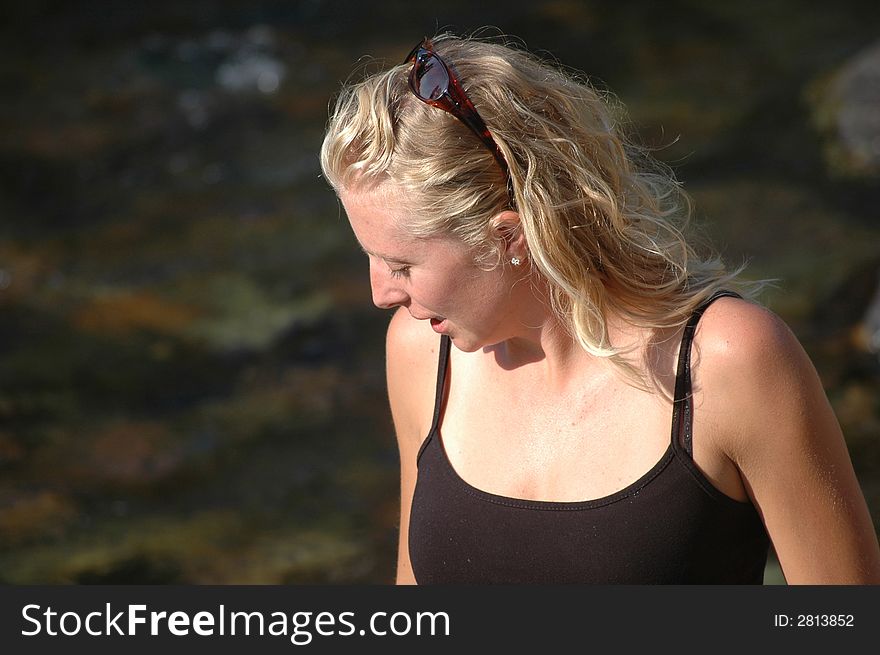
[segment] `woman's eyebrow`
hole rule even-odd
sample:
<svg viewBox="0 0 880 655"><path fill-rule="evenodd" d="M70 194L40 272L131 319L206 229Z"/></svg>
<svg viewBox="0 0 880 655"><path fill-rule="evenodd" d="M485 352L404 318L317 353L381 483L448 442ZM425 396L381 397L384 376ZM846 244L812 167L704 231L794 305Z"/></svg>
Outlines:
<svg viewBox="0 0 880 655"><path fill-rule="evenodd" d="M401 264L406 264L411 262L404 259L394 256L378 253L372 252L368 250L358 241L358 245L360 249L364 254L378 258L383 260L383 261Z"/></svg>

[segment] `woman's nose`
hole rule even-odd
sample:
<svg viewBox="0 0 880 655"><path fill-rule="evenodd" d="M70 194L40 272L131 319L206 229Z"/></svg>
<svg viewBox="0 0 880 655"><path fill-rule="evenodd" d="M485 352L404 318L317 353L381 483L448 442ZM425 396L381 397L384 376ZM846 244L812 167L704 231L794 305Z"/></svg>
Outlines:
<svg viewBox="0 0 880 655"><path fill-rule="evenodd" d="M389 309L399 305L403 305L408 299L406 292L401 287L399 281L394 279L391 275L387 265L383 262L379 261L370 260L370 279L373 304L382 309Z"/></svg>

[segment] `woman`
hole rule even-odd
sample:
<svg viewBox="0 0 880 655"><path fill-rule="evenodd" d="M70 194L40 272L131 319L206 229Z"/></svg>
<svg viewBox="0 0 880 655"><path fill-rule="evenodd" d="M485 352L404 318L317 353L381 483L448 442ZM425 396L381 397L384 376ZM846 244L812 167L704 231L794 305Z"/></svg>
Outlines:
<svg viewBox="0 0 880 655"><path fill-rule="evenodd" d="M625 140L611 105L587 84L510 47L441 35L416 47L402 64L342 90L320 152L324 173L343 203L354 233L369 259L373 303L382 308L396 308L386 336L388 389L401 462L401 515L397 582L554 583L761 583L771 541L788 583L880 583L880 549L842 435L814 369L794 336L775 315L748 300L755 292L713 258L701 256L683 235L689 204L671 176Z"/></svg>

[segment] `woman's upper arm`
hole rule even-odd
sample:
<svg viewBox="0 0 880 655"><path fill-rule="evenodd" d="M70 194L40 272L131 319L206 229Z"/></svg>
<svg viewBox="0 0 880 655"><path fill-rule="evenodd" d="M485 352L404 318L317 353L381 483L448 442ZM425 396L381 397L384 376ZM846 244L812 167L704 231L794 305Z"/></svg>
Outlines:
<svg viewBox="0 0 880 655"><path fill-rule="evenodd" d="M399 308L390 320L386 341L386 369L389 400L399 451L401 486L397 579L397 584L413 584L415 581L410 562L407 541L410 507L416 480L417 468L416 458L423 439L427 436L433 411L434 392L439 340L434 332L426 329L425 323L414 320L404 308Z"/></svg>
<svg viewBox="0 0 880 655"><path fill-rule="evenodd" d="M813 365L790 329L773 313L746 302L731 301L711 319L719 334L713 347L724 367L715 367L712 381L706 381L706 386L724 394L722 432L725 451L739 469L748 492L762 516L788 584L857 584L880 583L880 551L871 517L852 465L844 437Z"/></svg>

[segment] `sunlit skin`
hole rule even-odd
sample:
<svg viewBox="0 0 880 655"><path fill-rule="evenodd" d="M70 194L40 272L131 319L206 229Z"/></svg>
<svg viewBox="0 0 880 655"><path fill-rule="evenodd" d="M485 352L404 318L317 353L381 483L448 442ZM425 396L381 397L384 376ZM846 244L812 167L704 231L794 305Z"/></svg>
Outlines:
<svg viewBox="0 0 880 655"><path fill-rule="evenodd" d="M410 506L416 478L416 455L429 430L432 419L439 330L453 341L442 422L442 442L455 471L472 486L503 496L558 501L584 500L608 496L638 479L656 463L668 445L672 401L661 391L671 386L681 331L665 334L630 326L616 316L608 317L612 344L630 346L629 360L637 366L651 360L658 389L653 392L633 387L606 359L590 356L569 337L550 309L545 286L525 267L510 266L513 255L528 262L528 246L517 229L518 215L504 211L492 220L502 234L520 234L503 242L503 264L486 271L475 264L471 250L451 237L420 239L407 234L400 195L389 188L341 191L340 197L357 240L368 255L373 302L382 309L398 308L390 323L386 342L388 390L401 459L401 508L397 582L414 583L407 545ZM880 547L840 429L813 366L789 328L771 312L741 299L723 298L712 304L700 321L694 341L694 462L715 487L738 502L752 501L765 524L787 581L792 584L880 584Z"/></svg>
<svg viewBox="0 0 880 655"><path fill-rule="evenodd" d="M371 287L374 305L381 308L404 307L414 319L433 323L440 332L449 335L458 350L469 352L504 342L515 350L518 346L529 349L557 324L556 318L524 277L524 273L507 263L486 270L476 264L472 250L459 241L450 237L414 238L402 227L407 218L398 214L400 204L393 189L381 188L370 192L342 191L340 197L357 240L369 259ZM504 255L506 262L515 255L526 260L525 244L521 237L514 243L508 243ZM504 212L497 220L500 230L507 223L519 221L514 212Z"/></svg>

